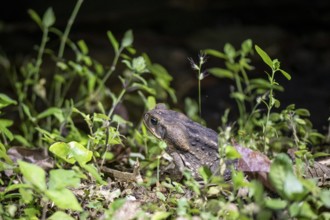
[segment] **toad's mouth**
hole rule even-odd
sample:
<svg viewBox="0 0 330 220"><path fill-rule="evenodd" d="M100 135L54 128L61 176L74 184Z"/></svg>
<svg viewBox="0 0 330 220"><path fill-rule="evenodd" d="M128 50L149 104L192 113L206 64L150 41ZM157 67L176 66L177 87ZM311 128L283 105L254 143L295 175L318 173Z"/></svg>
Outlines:
<svg viewBox="0 0 330 220"><path fill-rule="evenodd" d="M144 123L148 129L156 138L164 140L166 133L166 128L164 126L160 125L158 120L154 117L153 118L150 114L146 113L144 116Z"/></svg>

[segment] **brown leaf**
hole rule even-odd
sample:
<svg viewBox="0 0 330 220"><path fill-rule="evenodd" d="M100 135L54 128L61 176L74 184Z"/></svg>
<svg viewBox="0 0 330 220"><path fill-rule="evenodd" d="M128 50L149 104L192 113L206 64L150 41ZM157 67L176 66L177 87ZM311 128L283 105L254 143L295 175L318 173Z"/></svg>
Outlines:
<svg viewBox="0 0 330 220"><path fill-rule="evenodd" d="M237 166L237 170L245 172L269 172L271 162L268 157L260 152L254 151L248 148L242 147L239 145L234 145L235 149L239 152L241 156L242 157L238 159Z"/></svg>
<svg viewBox="0 0 330 220"><path fill-rule="evenodd" d="M238 171L242 171L246 174L247 174L250 179L256 179L258 180L265 186L269 189L273 191L274 191L268 178L268 174L270 170L270 166L271 162L269 158L265 155L260 152L252 150L248 148L243 147L239 145L235 144L234 146L236 150L240 153L241 157L237 160L237 164L236 168Z"/></svg>

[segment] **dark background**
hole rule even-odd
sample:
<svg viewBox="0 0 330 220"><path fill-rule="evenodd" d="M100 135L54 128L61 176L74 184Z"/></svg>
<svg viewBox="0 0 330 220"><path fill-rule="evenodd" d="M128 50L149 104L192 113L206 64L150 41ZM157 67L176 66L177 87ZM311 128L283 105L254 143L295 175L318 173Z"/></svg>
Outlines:
<svg viewBox="0 0 330 220"><path fill-rule="evenodd" d="M253 0L249 1L231 0L165 0L161 1L149 0L134 1L122 0L105 0L91 1L85 0L81 8L71 31L70 38L74 40L84 39L89 47L91 55L105 65L110 65L112 58L112 49L106 35L106 30L111 30L119 39L127 29L132 29L135 37L134 46L138 51L147 53L153 61L165 66L174 78L172 86L176 89L179 102L176 107L182 107L183 99L188 96L197 99L197 83L195 73L191 70L187 57L197 58L198 52L202 49L210 48L222 50L225 43L229 42L238 48L243 40L250 38L263 49L273 58L278 58L281 62L281 67L292 75L292 80L288 81L279 75L278 80L285 88L285 92L276 94L283 107L295 102L297 108L308 108L311 113L311 121L320 132L325 133L328 126L328 119L330 112L330 1L324 0L303 1L299 0L285 1ZM63 30L76 2L65 0L15 0L6 2L0 9L0 50L12 59L27 56L33 52L33 46L39 44L41 39L41 32L28 16L27 9L31 8L42 15L49 6L53 7L56 17L56 22L55 26ZM229 81L216 79L210 76L202 81L203 106L203 116L213 127L219 124L221 114L225 108L232 106L232 101L228 98L229 92ZM255 74L261 74L268 68L261 63L258 57L254 55L256 70ZM220 66L214 59L210 59L206 67ZM5 88L6 81L1 80L0 87Z"/></svg>

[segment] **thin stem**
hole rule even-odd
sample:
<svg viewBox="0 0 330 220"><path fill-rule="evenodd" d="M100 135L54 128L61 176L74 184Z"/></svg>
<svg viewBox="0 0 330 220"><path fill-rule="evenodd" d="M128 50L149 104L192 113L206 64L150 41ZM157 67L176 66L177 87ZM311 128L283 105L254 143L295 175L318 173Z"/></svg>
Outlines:
<svg viewBox="0 0 330 220"><path fill-rule="evenodd" d="M38 54L34 70L31 72L29 72L29 73L24 84L24 88L23 90L24 94L28 94L28 87L29 83L26 82L30 80L30 78L34 77L33 78L34 84L36 84L36 82L39 78L39 74L41 65L42 63L42 59L47 41L48 35L48 28L44 28L43 30L43 34L40 46L38 52ZM34 93L32 93L32 100L35 100L36 96L36 94Z"/></svg>
<svg viewBox="0 0 330 220"><path fill-rule="evenodd" d="M270 80L271 87L269 93L268 100L269 100L267 105L267 112L265 125L263 130L264 138L264 147L266 150L266 133L268 129L268 127L270 115L271 110L273 106L273 92L274 78L276 70L272 70L272 74Z"/></svg>
<svg viewBox="0 0 330 220"><path fill-rule="evenodd" d="M117 53L116 53L111 66L110 68L100 83L96 91L94 92L97 94L99 93L102 87L115 70L116 68L116 66L118 62L120 55L124 48L122 47L120 47Z"/></svg>
<svg viewBox="0 0 330 220"><path fill-rule="evenodd" d="M73 82L74 78L75 77L70 77L68 82L65 83L65 87L61 90L60 89L59 92L60 94L60 91L63 91L62 95L58 97L56 98L58 99L55 99L59 101L56 101L58 107L62 106L63 103L65 99L65 97L67 94ZM61 84L59 84L59 87L61 87Z"/></svg>
<svg viewBox="0 0 330 220"><path fill-rule="evenodd" d="M201 109L201 81L199 77L198 82L198 97L199 111L199 115L201 118L201 112L202 114Z"/></svg>
<svg viewBox="0 0 330 220"><path fill-rule="evenodd" d="M199 104L198 102L199 106L199 116L201 117L202 112L201 107L201 81L203 77L202 74L203 74L202 69L203 62L200 59L198 70L198 100Z"/></svg>
<svg viewBox="0 0 330 220"><path fill-rule="evenodd" d="M238 105L240 116L239 124L240 128L243 128L244 122L246 118L246 110L245 106L244 101L241 100L237 98L236 99ZM239 77L238 72L235 72L234 75L235 80L237 89L239 93L243 95L244 93L242 87L241 81Z"/></svg>
<svg viewBox="0 0 330 220"><path fill-rule="evenodd" d="M40 68L42 63L42 57L44 53L45 47L47 42L48 34L48 28L45 28L43 32L42 40L41 43L38 53L38 55L36 63L34 79L36 81L39 77Z"/></svg>
<svg viewBox="0 0 330 220"><path fill-rule="evenodd" d="M63 56L66 43L69 34L72 26L80 8L84 0L78 0L72 13L68 21L66 28L62 37L60 46L58 54L58 58L62 58Z"/></svg>
<svg viewBox="0 0 330 220"><path fill-rule="evenodd" d="M123 96L126 92L127 91L126 88L123 88L123 89L118 97L114 102L111 109L110 110L108 114L108 116L110 119L116 107L121 100Z"/></svg>

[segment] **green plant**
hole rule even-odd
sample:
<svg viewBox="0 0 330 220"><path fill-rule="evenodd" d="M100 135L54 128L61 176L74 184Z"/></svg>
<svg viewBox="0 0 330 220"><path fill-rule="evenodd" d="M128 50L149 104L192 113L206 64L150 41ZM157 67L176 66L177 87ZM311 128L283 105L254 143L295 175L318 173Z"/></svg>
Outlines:
<svg viewBox="0 0 330 220"><path fill-rule="evenodd" d="M250 85L250 81L246 72L248 70L252 70L253 68L250 64L251 60L247 56L252 53L252 40L245 40L241 45L241 49L237 50L229 43L225 44L224 49L224 53L213 49L207 49L203 51L209 55L220 59L225 61L226 68L218 68L220 67L209 68L205 71L217 77L222 78L227 78L235 81L236 89L231 92L230 96L236 101L238 108L239 112L239 116L238 120L239 128L243 130L247 124L248 114L245 103L248 102L252 107L254 97L251 91Z"/></svg>
<svg viewBox="0 0 330 220"><path fill-rule="evenodd" d="M288 73L281 69L280 68L280 62L276 59L272 60L267 54L266 52L256 45L255 48L257 52L259 55L263 60L271 69L271 75L267 72L269 83L269 93L267 98L269 102L267 102L263 99L264 97L259 100L264 103L267 108L267 112L265 121L263 127L263 132L265 140L265 149L267 144L267 142L266 138L269 127L270 122L269 120L271 111L273 107L274 107L278 108L280 105L280 101L275 98L274 91L274 87L280 85L275 81L275 76L276 72L280 72L281 73L290 81L291 77Z"/></svg>

